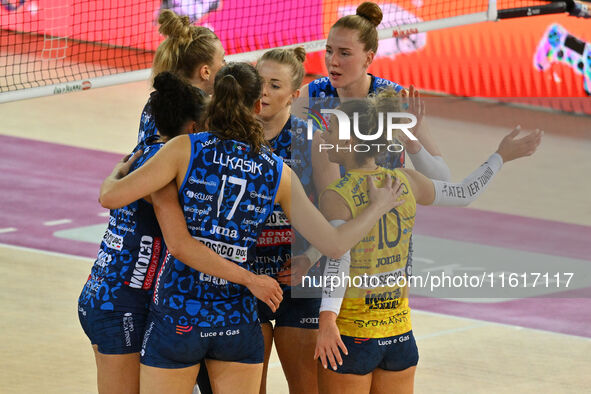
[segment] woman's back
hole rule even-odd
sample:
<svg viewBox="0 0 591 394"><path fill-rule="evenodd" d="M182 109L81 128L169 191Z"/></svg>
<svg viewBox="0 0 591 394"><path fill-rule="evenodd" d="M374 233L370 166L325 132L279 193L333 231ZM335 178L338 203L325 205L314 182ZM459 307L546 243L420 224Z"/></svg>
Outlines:
<svg viewBox="0 0 591 394"><path fill-rule="evenodd" d="M283 164L282 160L269 151L262 151L258 154L252 154L249 144L220 138L209 132L190 134L191 148L191 159L183 182L179 189L179 197L189 231L193 237L199 240L223 257L251 271L254 258L254 246L268 216L272 213ZM255 300L245 287L203 274L183 264L171 256L166 260L162 276L158 281L155 299L156 308L165 308L178 325L197 324L203 327L214 327L248 323L257 320Z"/></svg>
<svg viewBox="0 0 591 394"><path fill-rule="evenodd" d="M408 299L408 287L403 286L410 273L408 263L409 242L414 224L416 209L416 202L405 174L400 170L391 170L380 167L374 171L360 170L353 170L346 173L344 177L332 184L327 189L338 193L350 209L353 218L359 215L369 203L367 180L367 176L372 176L377 187L381 187L387 176L394 176L402 181L404 203L383 216L367 235L351 251L351 262L349 276L353 282L346 291L337 322L342 334L354 337L373 338L389 337L410 331L411 327Z"/></svg>
<svg viewBox="0 0 591 394"><path fill-rule="evenodd" d="M151 291L163 247L162 235L151 204L141 198L124 207L110 210L109 222L108 227L103 236L97 258L92 268L90 277L80 297L79 302L103 310L117 310L122 307L128 310L146 310L151 295L145 291ZM143 149L143 154L133 165L132 170L139 168L161 148L164 144L158 143L141 144L135 149Z"/></svg>

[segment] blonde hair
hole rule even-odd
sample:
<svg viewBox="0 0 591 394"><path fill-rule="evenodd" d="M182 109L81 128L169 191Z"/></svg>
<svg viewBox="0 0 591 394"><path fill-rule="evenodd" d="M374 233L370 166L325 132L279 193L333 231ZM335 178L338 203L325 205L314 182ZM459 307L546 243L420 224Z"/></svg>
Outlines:
<svg viewBox="0 0 591 394"><path fill-rule="evenodd" d="M152 71L152 78L162 72L167 71L171 72L181 78L188 80L192 79L196 67L203 64L212 65L216 48L216 44L219 40L213 31L205 27L193 25L187 16L180 16L170 10L163 10L158 17L159 28L159 32L163 35L167 37L157 48L153 62Z"/></svg>
<svg viewBox="0 0 591 394"><path fill-rule="evenodd" d="M296 90L300 88L305 74L305 70L303 64L306 58L306 50L302 47L295 47L297 48L287 49L275 48L264 53L257 63L257 65L266 60L273 61L283 65L289 66L293 75L292 82L292 89Z"/></svg>
<svg viewBox="0 0 591 394"><path fill-rule="evenodd" d="M398 92L392 87L386 87L370 95L369 100L376 109L376 113L399 112L405 112L404 98L402 94L404 89ZM396 142L402 133L401 129L396 129L392 135L392 137ZM401 120L403 119L398 119L396 123L406 123Z"/></svg>
<svg viewBox="0 0 591 394"><path fill-rule="evenodd" d="M356 15L348 15L341 18L333 25L331 29L339 27L353 30L359 32L359 41L364 44L364 51L370 51L377 52L378 44L378 39L377 26L382 22L383 15L381 8L377 4L370 2L365 2L357 6Z"/></svg>
<svg viewBox="0 0 591 394"><path fill-rule="evenodd" d="M340 104L338 109L344 112L351 120L357 113L358 121L358 129L361 134L369 135L375 132L378 128L380 113L395 112L402 112L404 107L401 94L396 92L393 88L389 87L382 90L377 94L373 95L366 99L358 99L345 101ZM390 142L387 137L387 133L383 132L381 136L373 143L368 151L358 152L355 153L356 162L361 165L365 163L369 158L377 157L380 153L378 145L388 145ZM396 141L400 131L398 130L392 136L394 141Z"/></svg>

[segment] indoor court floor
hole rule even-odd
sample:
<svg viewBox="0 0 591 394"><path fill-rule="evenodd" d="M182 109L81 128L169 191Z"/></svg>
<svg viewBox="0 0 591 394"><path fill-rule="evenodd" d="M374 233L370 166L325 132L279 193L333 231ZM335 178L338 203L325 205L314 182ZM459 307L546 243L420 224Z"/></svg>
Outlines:
<svg viewBox="0 0 591 394"><path fill-rule="evenodd" d="M546 130L543 142L535 156L506 164L483 196L469 208L418 208L416 228L414 273L449 274L469 273L494 280L494 284L457 293L421 288L411 290L412 321L421 359L416 374L416 393L583 393L591 389L591 216L591 118L514 108L487 102L482 103L448 98L428 100L429 125L457 182L486 160L513 125ZM140 113L149 94L147 81L88 91L0 104L0 302L3 308L0 320L0 393L96 393L94 357L89 343L78 322L76 301L92 265L109 213L97 203L99 185L117 161L135 146ZM528 289L501 289L499 277L513 273L529 275L534 271L549 276ZM268 393L287 393L287 386L275 353L270 364Z"/></svg>

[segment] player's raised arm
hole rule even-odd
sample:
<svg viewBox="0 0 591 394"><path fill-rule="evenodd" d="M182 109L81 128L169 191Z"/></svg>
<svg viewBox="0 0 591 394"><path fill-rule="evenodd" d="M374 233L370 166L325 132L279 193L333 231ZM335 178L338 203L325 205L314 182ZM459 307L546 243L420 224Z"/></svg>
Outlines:
<svg viewBox="0 0 591 394"><path fill-rule="evenodd" d="M407 174L411 187L414 192L417 203L424 205L457 206L467 206L481 195L505 162L532 155L537 150L543 135L543 131L537 130L528 133L524 136L518 138L521 128L518 126L502 139L496 152L487 159L484 163L461 182L457 183L434 180L428 178L416 171L407 169L403 170Z"/></svg>

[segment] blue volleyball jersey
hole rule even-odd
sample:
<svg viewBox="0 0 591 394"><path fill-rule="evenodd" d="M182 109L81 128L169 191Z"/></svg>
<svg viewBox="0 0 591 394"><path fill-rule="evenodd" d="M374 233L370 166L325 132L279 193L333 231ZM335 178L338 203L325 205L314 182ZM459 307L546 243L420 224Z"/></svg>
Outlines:
<svg viewBox="0 0 591 394"><path fill-rule="evenodd" d="M292 115L283 129L289 128L291 136L291 156L284 156L282 151L277 154L286 160L288 164L297 175L309 199L316 204L317 195L313 181L313 171L311 154L312 144L312 140L307 138L308 126L306 121L302 119ZM316 126L313 126L313 134L318 130Z"/></svg>
<svg viewBox="0 0 591 394"><path fill-rule="evenodd" d="M80 304L103 310L122 311L147 311L159 262L164 248L162 235L152 205L141 199L121 208L111 210L107 229L103 237L97 257L92 268L91 273L79 299ZM162 147L162 142L152 144L141 144L133 150L142 149L144 154L133 164L131 171L140 167Z"/></svg>
<svg viewBox="0 0 591 394"><path fill-rule="evenodd" d="M337 89L332 86L328 77L322 77L309 83L308 87L309 97L312 98L331 98L338 97ZM373 94L377 94L381 90L390 87L394 89L398 93L404 88L397 83L369 74L371 77L371 81L368 95Z"/></svg>
<svg viewBox="0 0 591 394"><path fill-rule="evenodd" d="M328 77L323 77L310 82L308 85L309 98L314 98L315 100L311 105L314 109L327 108L332 108L338 106L338 100L329 100L332 98L338 98L338 94L337 89L332 86ZM393 153L387 152L376 157L376 162L379 166L391 169L404 167L405 157L404 151L397 153ZM398 93L404 88L397 83L369 74L371 77L371 81L368 95L377 94L382 90L388 88L393 88ZM345 175L343 170L341 175Z"/></svg>
<svg viewBox="0 0 591 394"><path fill-rule="evenodd" d="M254 267L254 272L258 274L265 274L275 277L285 262L291 258L292 243L294 239L294 233L288 220L280 205L276 204L273 209L273 213L268 217L263 230L257 241L256 256ZM284 160L298 176L308 196L313 200L315 195L314 186L312 180L311 143L306 137L307 129L307 123L299 118L291 115L279 134L268 142L273 152ZM298 250L304 251L306 246L299 247Z"/></svg>
<svg viewBox="0 0 591 394"><path fill-rule="evenodd" d="M155 123L154 117L152 113L151 104L151 96L145 105L142 111L139 127L138 136L138 144L141 144L149 138L158 134L158 132Z"/></svg>
<svg viewBox="0 0 591 394"><path fill-rule="evenodd" d="M199 240L221 256L253 272L254 252L256 241L262 230L265 222L272 213L283 164L282 159L267 150L257 155L253 154L249 145L237 141L220 139L210 132L190 134L192 151L190 163L184 180L179 190L179 196L189 231L194 238ZM177 326L177 331L190 330L193 326L204 327L222 327L256 322L258 318L255 298L246 287L202 273L187 266L169 254L166 259L157 280L152 309L166 320Z"/></svg>

